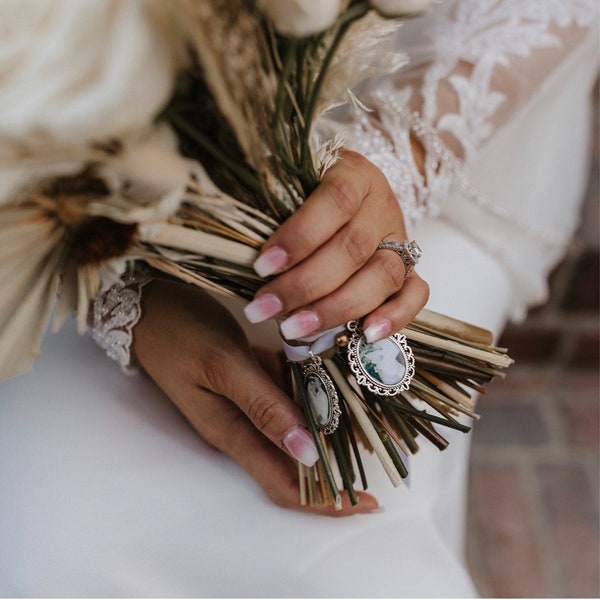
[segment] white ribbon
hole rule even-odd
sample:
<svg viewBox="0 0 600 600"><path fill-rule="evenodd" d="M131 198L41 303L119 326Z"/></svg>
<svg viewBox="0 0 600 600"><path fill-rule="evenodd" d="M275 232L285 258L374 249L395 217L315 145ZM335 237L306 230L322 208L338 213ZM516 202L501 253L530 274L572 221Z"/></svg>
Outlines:
<svg viewBox="0 0 600 600"><path fill-rule="evenodd" d="M310 358L314 355L318 355L335 346L335 340L338 335L346 330L346 326L339 326L339 327L331 329L319 334L300 339L302 345L289 345L283 338L281 339L284 352L289 360L295 362L302 362Z"/></svg>

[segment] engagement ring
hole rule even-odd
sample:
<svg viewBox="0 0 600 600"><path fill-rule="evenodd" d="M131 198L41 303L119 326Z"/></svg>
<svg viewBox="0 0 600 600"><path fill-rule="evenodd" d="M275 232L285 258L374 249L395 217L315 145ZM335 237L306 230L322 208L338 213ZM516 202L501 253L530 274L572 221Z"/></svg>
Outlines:
<svg viewBox="0 0 600 600"><path fill-rule="evenodd" d="M409 276L422 255L422 251L416 241L408 242L408 240L400 242L382 240L377 247L378 250L383 249L388 249L396 252L403 262L406 269L405 278Z"/></svg>

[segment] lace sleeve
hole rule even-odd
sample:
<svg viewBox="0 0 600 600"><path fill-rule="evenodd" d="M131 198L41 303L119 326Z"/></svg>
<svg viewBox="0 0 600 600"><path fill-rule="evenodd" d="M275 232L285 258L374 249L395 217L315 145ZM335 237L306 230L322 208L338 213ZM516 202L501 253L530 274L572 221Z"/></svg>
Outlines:
<svg viewBox="0 0 600 600"><path fill-rule="evenodd" d="M593 0L447 0L442 2L412 31L407 31L405 39L399 36L398 41L412 56L410 67L391 77L395 88L404 91L407 106L420 112L425 123L436 127L446 144L460 157L469 162L488 139L537 93L543 90L544 84L578 53L598 16L598 4Z"/></svg>
<svg viewBox="0 0 600 600"><path fill-rule="evenodd" d="M451 187L451 178L467 180L460 172L463 165L468 167L475 161L483 146L538 94L543 93L550 80L574 61L582 60L582 47L594 49L595 31L589 32L598 17L598 4L593 0L444 0L426 15L404 25L397 36L398 48L409 55L409 64L387 79L379 81L362 96L365 104L376 110L377 119L362 113L356 116L351 134L352 147L370 157L388 176L393 187L398 191L409 223L438 215ZM409 151L411 133L419 138L425 149L425 178L419 177ZM410 181L416 188L410 191L406 184ZM456 160L448 160L453 154Z"/></svg>
<svg viewBox="0 0 600 600"><path fill-rule="evenodd" d="M132 331L142 315L141 306L142 289L150 280L146 278L142 279L126 273L121 281L96 297L93 306L93 322L91 330L92 337L100 347L104 349L109 357L119 363L123 371L129 374L135 373L136 369L131 363L131 356L130 349L133 337Z"/></svg>
<svg viewBox="0 0 600 600"><path fill-rule="evenodd" d="M561 256L575 228L586 175L590 112L590 92L598 73L597 33L598 7L597 0L443 0L422 17L403 24L394 42L409 56L409 64L393 74L361 89L360 100L375 112L356 111L352 123L346 126L351 148L364 154L385 172L402 205L409 228L423 218L443 218L453 223L503 261L522 290L516 310L545 299L545 276ZM425 150L424 170L420 172L409 149L416 138ZM536 261L534 277L526 270L524 256Z"/></svg>

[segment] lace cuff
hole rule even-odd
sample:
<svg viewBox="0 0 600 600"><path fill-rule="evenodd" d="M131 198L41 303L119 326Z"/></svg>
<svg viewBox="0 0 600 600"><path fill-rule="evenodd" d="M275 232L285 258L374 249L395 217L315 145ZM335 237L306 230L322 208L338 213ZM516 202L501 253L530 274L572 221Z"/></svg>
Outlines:
<svg viewBox="0 0 600 600"><path fill-rule="evenodd" d="M93 310L93 324L91 332L93 338L99 346L103 348L108 356L119 363L124 373L133 374L138 370L131 364L130 349L133 337L132 332L133 328L138 322L141 316L141 302L142 288L151 280L147 278L141 279L126 273L119 282L102 294L98 295L94 301Z"/></svg>

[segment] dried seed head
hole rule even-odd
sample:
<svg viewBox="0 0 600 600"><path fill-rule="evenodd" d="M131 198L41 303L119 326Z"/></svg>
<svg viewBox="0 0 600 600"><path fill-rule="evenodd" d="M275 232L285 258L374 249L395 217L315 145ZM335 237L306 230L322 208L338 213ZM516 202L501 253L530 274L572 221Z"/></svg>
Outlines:
<svg viewBox="0 0 600 600"><path fill-rule="evenodd" d="M78 266L89 265L99 265L110 259L119 257L125 254L135 239L137 228L136 224L119 223L105 217L94 217L87 220L73 231L69 254L69 258Z"/></svg>
<svg viewBox="0 0 600 600"><path fill-rule="evenodd" d="M118 222L103 216L89 216L88 205L109 195L109 190L105 182L89 169L75 176L56 178L49 183L35 200L48 216L56 221L58 226L64 228L67 247L67 260L73 261L77 266L90 265L99 265L111 259L124 255L134 241L137 231L137 224Z"/></svg>

